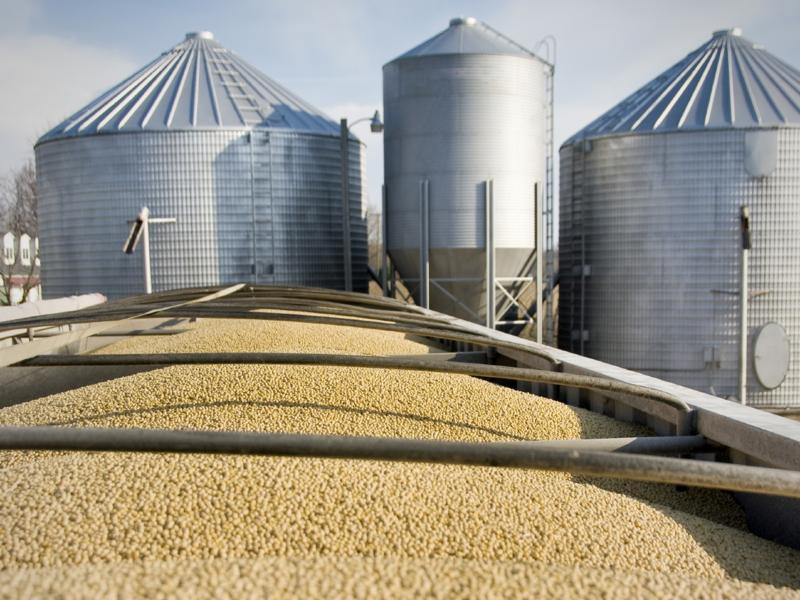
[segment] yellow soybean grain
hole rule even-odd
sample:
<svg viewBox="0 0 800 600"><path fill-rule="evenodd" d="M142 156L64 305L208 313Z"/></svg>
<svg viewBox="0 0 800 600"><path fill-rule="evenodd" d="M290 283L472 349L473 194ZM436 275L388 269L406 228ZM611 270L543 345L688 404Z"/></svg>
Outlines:
<svg viewBox="0 0 800 600"><path fill-rule="evenodd" d="M202 561L276 558L323 560L325 556L381 557L407 561L458 559L483 563L491 574L495 561L616 573L642 571L663 578L673 574L728 583L732 579L798 587L798 553L714 521L740 524L741 513L724 493L703 491L680 493L665 485L615 484L625 494L606 490L608 481L575 481L564 474L437 465L256 457L123 454L3 453L0 481L0 565L24 580L29 568L136 561L198 560ZM281 365L173 366L93 385L0 411L3 424L225 429L472 440L555 439L641 435L644 429L470 377L404 371ZM111 352L206 351L325 351L384 354L421 353L429 348L396 335L353 328L275 322L203 321L191 332L171 337L126 340L105 350Z"/></svg>

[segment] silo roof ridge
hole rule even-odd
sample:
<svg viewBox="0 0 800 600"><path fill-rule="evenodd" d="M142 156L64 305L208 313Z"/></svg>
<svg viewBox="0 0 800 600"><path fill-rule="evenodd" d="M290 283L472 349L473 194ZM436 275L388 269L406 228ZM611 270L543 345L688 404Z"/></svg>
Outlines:
<svg viewBox="0 0 800 600"><path fill-rule="evenodd" d="M209 31L187 33L185 39L163 53L135 73L114 86L45 134L37 143L63 138L125 132L260 128L297 130L306 132L339 135L339 125L329 117L267 76L216 41Z"/></svg>
<svg viewBox="0 0 800 600"><path fill-rule="evenodd" d="M739 28L714 31L711 39L599 117L566 141L565 145L584 139L616 134L761 127L800 126L800 72L744 37Z"/></svg>
<svg viewBox="0 0 800 600"><path fill-rule="evenodd" d="M496 54L513 55L542 60L539 56L474 17L458 17L450 20L448 28L439 33L399 56L395 60L425 56L455 54Z"/></svg>

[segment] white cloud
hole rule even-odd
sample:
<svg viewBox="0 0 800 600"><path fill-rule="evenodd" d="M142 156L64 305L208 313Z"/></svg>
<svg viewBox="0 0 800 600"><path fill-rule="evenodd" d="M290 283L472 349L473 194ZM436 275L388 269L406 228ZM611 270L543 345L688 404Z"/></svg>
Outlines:
<svg viewBox="0 0 800 600"><path fill-rule="evenodd" d="M0 27L0 34L8 32L17 32L21 29L26 27L35 16L41 11L38 3L31 0L0 0Z"/></svg>
<svg viewBox="0 0 800 600"><path fill-rule="evenodd" d="M284 55L299 63L323 61L330 65L355 70L365 65L369 56L367 44L373 3L351 0L339 0L335 3L328 0L305 0L301 3L285 2L265 2L261 0L245 0L238 10L249 12L255 20L264 22L270 38L270 44L281 49Z"/></svg>
<svg viewBox="0 0 800 600"><path fill-rule="evenodd" d="M138 66L127 57L68 39L49 35L32 34L25 31L27 22L31 17L35 8L29 5L3 2L0 7L4 23L7 16L15 23L13 34L6 25L0 32L0 56L6 57L0 64L0 171L0 175L18 166L33 154L33 145L38 137L89 102L101 92L130 74ZM28 7L28 11L12 9L18 6Z"/></svg>
<svg viewBox="0 0 800 600"><path fill-rule="evenodd" d="M524 44L532 45L535 39L549 33L554 33L559 43L556 82L555 140L557 145L706 41L714 30L743 25L746 33L765 11L761 3L748 0L713 0L702 2L691 0L674 0L670 2L642 2L638 0L621 0L615 3L573 0L569 2L551 4L546 7L524 2L507 3L490 17L503 24L503 32ZM773 2L771 8L788 7L787 2ZM529 27L532 22L543 29L532 34Z"/></svg>

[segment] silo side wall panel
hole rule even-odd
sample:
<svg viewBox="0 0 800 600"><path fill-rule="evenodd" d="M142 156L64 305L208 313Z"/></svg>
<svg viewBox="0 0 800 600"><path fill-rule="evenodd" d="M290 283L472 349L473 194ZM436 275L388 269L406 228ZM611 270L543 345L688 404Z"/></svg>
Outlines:
<svg viewBox="0 0 800 600"><path fill-rule="evenodd" d="M113 298L144 292L141 246L133 256L121 253L130 225L142 206L148 206L153 217L176 217L177 224L151 225L150 232L153 290L240 282L279 283L333 287L343 286L340 163L338 137L284 132L253 132L233 130L100 135L46 142L37 147L37 177L40 193L40 242L44 288L48 298L99 291ZM354 290L366 290L366 231L362 185L364 161L359 143L352 141L350 157L351 219L353 234Z"/></svg>
<svg viewBox="0 0 800 600"><path fill-rule="evenodd" d="M791 336L791 372L783 386L772 392L761 391L750 368L749 401L758 406L800 406L800 374L796 365L800 354L800 211L796 202L800 172L800 131L788 129L778 132L778 168L766 178L750 177L744 164L745 132L732 130L620 136L594 139L589 146L579 143L561 152L570 156L561 166L561 270L560 343L569 342L567 329L575 330L581 315L581 285L575 275L581 268L581 237L585 246L585 261L592 273L585 280L583 317L589 336L584 349L589 356L722 396L737 394L740 249L739 210L746 203L752 210L751 290L769 292L750 300L749 327L751 336L768 320L780 322ZM575 206L581 206L581 219L575 218Z"/></svg>
<svg viewBox="0 0 800 600"><path fill-rule="evenodd" d="M368 292L370 279L367 270L369 256L366 175L366 154L361 143L351 141L349 146L350 162L350 192L351 232L353 285L354 291Z"/></svg>
<svg viewBox="0 0 800 600"><path fill-rule="evenodd" d="M234 138L215 156L213 164L213 187L210 191L215 225L213 230L203 232L196 242L217 249L218 283L222 285L255 281L256 272L253 265L258 263L258 245L253 243L254 236L258 239L263 225L257 222L254 228L254 219L258 219L258 207L263 201L256 178L259 141L248 132L244 132ZM169 264L171 269L180 269L180 262L166 256L158 255L159 264ZM199 213L203 211L202 203L195 209ZM199 137L218 134L198 133ZM214 276L210 272L209 281Z"/></svg>
<svg viewBox="0 0 800 600"><path fill-rule="evenodd" d="M764 291L768 293L753 298L749 305L750 354L752 359L754 335L767 321L776 321L783 325L790 339L790 369L784 384L772 391L761 391L752 369L749 374L749 403L758 406L800 407L800 202L800 129L778 129L777 167L773 174L763 179L747 178L742 187L743 201L751 206L753 237L753 249L750 253L750 293Z"/></svg>
<svg viewBox="0 0 800 600"><path fill-rule="evenodd" d="M579 216L580 204L580 181L574 181L581 176L580 170L573 170L573 154L578 151L567 145L560 150L559 163L560 167L559 200L559 254L558 258L559 272L559 284L558 347L574 352L580 352L580 347L577 337L580 326L580 319L577 313L580 309L580 276L573 271L580 269L581 259L580 255L582 228L572 215Z"/></svg>
<svg viewBox="0 0 800 600"><path fill-rule="evenodd" d="M241 237L241 230L232 214L218 220L218 200L232 209L249 197L249 178L243 178L241 172L247 165L238 164L237 153L228 151L220 164L216 159L245 134L235 131L225 132L189 132L101 135L48 142L37 147L37 176L40 192L42 274L47 298L99 291L113 298L144 292L141 247L132 255L123 255L122 250L130 225L142 206L148 206L153 217L176 217L175 225L153 225L150 230L152 270L154 290L217 284L228 277L220 276L220 250L217 241L220 228ZM228 256L240 253L232 247L241 242L228 243Z"/></svg>
<svg viewBox="0 0 800 600"><path fill-rule="evenodd" d="M315 286L343 289L344 285L340 142L338 137L275 132L271 134L272 168L275 228L275 283ZM363 154L360 143L352 140L349 145L350 207L353 291L366 291L368 283L366 270L367 258L366 210L362 186L363 176Z"/></svg>

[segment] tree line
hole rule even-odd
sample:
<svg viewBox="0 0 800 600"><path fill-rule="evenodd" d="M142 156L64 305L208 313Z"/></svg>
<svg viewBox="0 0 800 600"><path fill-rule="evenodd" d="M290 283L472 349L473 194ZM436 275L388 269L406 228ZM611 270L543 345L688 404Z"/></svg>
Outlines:
<svg viewBox="0 0 800 600"><path fill-rule="evenodd" d="M33 239L38 238L38 208L35 166L33 159L29 159L20 167L9 171L7 175L0 180L0 238L8 232L13 234L18 244L22 234L27 234ZM21 303L26 301L31 289L38 284L38 277L35 276L38 248L34 247L30 257L30 265L21 265L21 248L14 252L14 259L11 264L6 264L6 260L0 261L0 305L11 303L11 290L15 280L22 289Z"/></svg>

